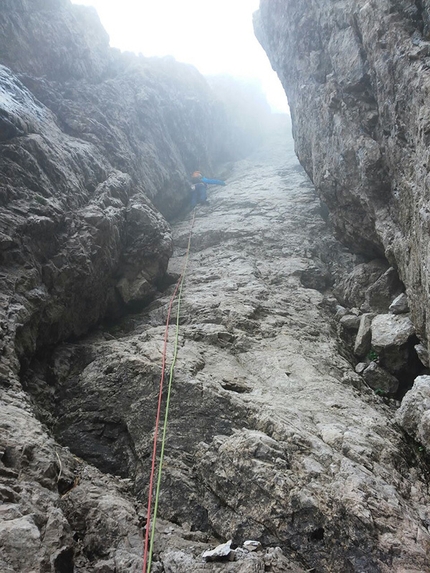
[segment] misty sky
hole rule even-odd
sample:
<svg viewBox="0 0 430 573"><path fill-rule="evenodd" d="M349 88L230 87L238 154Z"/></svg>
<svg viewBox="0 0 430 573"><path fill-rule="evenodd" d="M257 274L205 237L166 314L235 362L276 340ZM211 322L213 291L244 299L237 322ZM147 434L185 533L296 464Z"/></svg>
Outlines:
<svg viewBox="0 0 430 573"><path fill-rule="evenodd" d="M141 52L144 56L157 56L172 55L179 61L193 64L205 75L225 73L241 77L254 77L260 79L269 102L276 111L288 111L288 106L285 94L275 73L272 69L266 55L254 35L252 23L252 13L259 7L259 0L71 0L76 4L93 5L97 10L102 22L110 37L111 45L125 51Z"/></svg>

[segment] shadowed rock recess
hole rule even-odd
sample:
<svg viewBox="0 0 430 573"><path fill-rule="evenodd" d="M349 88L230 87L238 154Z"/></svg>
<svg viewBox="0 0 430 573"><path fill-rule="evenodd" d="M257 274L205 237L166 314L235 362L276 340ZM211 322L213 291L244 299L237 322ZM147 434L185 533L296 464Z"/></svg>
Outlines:
<svg viewBox="0 0 430 573"><path fill-rule="evenodd" d="M251 573L430 573L429 423L430 369L425 334L418 310L426 286L411 285L395 249L386 248L383 229L392 230L404 258L425 247L410 230L410 244L389 217L383 221L376 216L392 204L356 198L353 187L371 193L370 180L398 181L382 162L371 163L365 144L361 157L367 173L349 169L352 152L345 149L343 183L337 187L342 213L326 198L337 228L343 227L351 251L335 239L327 211L295 156L288 117L271 116L257 92L223 77L205 80L195 69L169 58L151 59L113 51L94 11L63 0L3 0L0 9L0 329L0 572L5 573L136 573L141 571L151 457L166 317L174 283L183 267L193 215L189 213L189 173L196 168L227 180L227 187L211 187L208 204L197 206L179 319L178 358L174 374L152 569L154 573L224 572ZM262 3L258 33L273 59L277 42L293 42L291 26L300 30L300 42L321 42L312 1ZM305 98L328 113L315 91L305 88L292 104L298 155L321 191L317 172L306 159L309 141L299 129L319 133L300 103ZM353 68L347 61L349 28L340 24L341 38L332 40L331 55L345 73ZM413 17L398 4L390 13L400 46L399 22ZM299 83L326 59L305 61L294 77ZM166 365L172 362L175 325L171 322ZM320 137L319 150L329 157L334 142ZM350 145L359 145L356 130L342 127ZM362 217L359 204L372 206L372 213ZM332 9L348 8L348 2L329 3ZM344 91L357 98L360 89Z"/></svg>

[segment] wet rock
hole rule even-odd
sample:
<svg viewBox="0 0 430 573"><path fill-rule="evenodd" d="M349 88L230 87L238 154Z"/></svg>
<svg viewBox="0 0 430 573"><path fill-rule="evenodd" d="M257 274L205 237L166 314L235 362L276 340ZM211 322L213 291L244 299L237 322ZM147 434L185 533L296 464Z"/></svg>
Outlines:
<svg viewBox="0 0 430 573"><path fill-rule="evenodd" d="M372 362L361 372L366 382L371 388L380 393L394 395L397 391L399 387L399 381L391 374L379 366L374 362Z"/></svg>
<svg viewBox="0 0 430 573"><path fill-rule="evenodd" d="M389 307L389 311L394 314L404 314L409 312L409 306L407 297L405 293L401 293L398 297L396 297Z"/></svg>
<svg viewBox="0 0 430 573"><path fill-rule="evenodd" d="M32 3L26 0L3 4L0 36L3 46L0 76L2 137L0 148L2 179L0 260L8 279L2 286L10 327L7 343L17 351L19 360L27 363L36 350L70 337L79 337L104 318L118 318L126 310L148 303L162 283L172 248L171 231L164 217L176 217L189 203L189 172L196 168L197 156L201 167L213 173L215 161L229 160L241 154L229 144L232 127L227 117L227 105L217 100L204 78L193 67L177 63L172 58L148 59L110 49L108 37L93 8L73 5L69 1ZM236 126L249 151L259 142L257 124L253 125L254 138L246 138L246 122L241 114L242 127ZM267 105L261 97L247 93L248 100L265 116Z"/></svg>
<svg viewBox="0 0 430 573"><path fill-rule="evenodd" d="M402 450L407 447L391 412L369 391L363 379L339 353L333 318L336 301L300 284L301 272L324 255L329 267L332 256L350 272L352 260L334 239L320 215L319 202L297 166L282 124L278 124L266 149L234 166L229 187L214 190L210 206L196 211L187 276L181 304L179 348L171 397L159 513L165 524L156 533L155 561L173 573L202 569L202 554L223 539L233 539L239 547L247 538L258 541L265 547L279 547L283 552L265 562L268 552L235 551L237 561L205 564L206 568L224 567L226 571L257 571L272 565L280 571L330 568L342 573L354 562L356 570L384 570L386 559L400 546L393 571L411 563L425 570L428 533L419 515L426 510L426 482L416 473L410 489L410 470ZM105 331L56 349L45 363L46 374L39 372L37 385L45 384L51 392L34 394L34 401L51 404L54 432L76 454L106 471L132 479L137 498L146 500L166 313L173 284L145 309ZM68 492L62 512L96 561L119 560L127 522L132 529L138 520L118 494L92 489L88 480ZM176 248L168 272L181 273L191 222L190 217L173 225ZM111 518L100 524L98 506L102 500L109 501L106 511ZM392 533L381 541L380 531L389 527ZM137 545L125 556L134 563ZM173 344L168 342L168 357L172 356Z"/></svg>
<svg viewBox="0 0 430 573"><path fill-rule="evenodd" d="M430 452L430 376L420 376L417 377L411 390L406 394L396 415L397 422L404 428L406 432L425 447L428 452Z"/></svg>
<svg viewBox="0 0 430 573"><path fill-rule="evenodd" d="M4 269L13 280L14 289L5 282L3 292L10 300L15 297L15 305L11 305L8 320L11 326L9 332L21 360L28 360L37 347L55 343L69 336L78 336L96 324L108 311L108 304L113 302L113 276L117 273L134 277L145 268L145 278L153 285L164 273L171 250L171 239L168 225L149 203L140 200L142 218L146 224L137 225L127 204L131 196L143 190L134 184L130 176L113 169L93 143L71 137L60 130L56 116L39 102L5 67L0 71L0 84L7 95L4 105L14 108L18 114L27 118L38 135L28 134L0 148L0 163L5 171L14 175L3 181L10 197L8 205L1 208L5 227L15 242L3 254ZM25 237L21 246L14 240L19 236ZM133 244L131 238L134 231L139 232ZM148 236L152 237L152 246L148 248ZM29 160L33 167L22 168Z"/></svg>
<svg viewBox="0 0 430 573"><path fill-rule="evenodd" d="M204 80L190 68L165 59L158 63L140 58L106 54L106 35L96 33L88 39L80 24L75 45L53 64L61 31L73 38L69 17L88 14L87 9L70 12L69 0L36 2L6 0L0 25L4 47L25 46L34 35L34 51L28 61L20 59L21 80L2 69L6 136L1 145L1 166L6 178L0 197L14 204L6 214L1 257L8 270L1 299L8 314L1 343L8 382L0 415L2 464L7 469L0 495L9 506L3 523L18 522L27 536L32 570L114 570L118 573L142 570L141 504L146 500L165 320L172 288L168 284L145 311L84 339L81 335L113 306L118 317L124 303L115 287L125 278L131 304L145 294L146 281L155 286L162 280L171 247L171 230L154 206L171 218L187 202L186 175L201 149L209 150L201 160L207 168L218 149L211 122L221 123ZM187 280L181 307L178 361L175 372L159 512L166 521L156 533L155 570L176 573L220 569L219 563L202 564L201 555L222 539L254 539L275 549L258 552L236 551L237 560L220 565L227 572L327 570L399 572L408 567L423 571L428 567L427 485L417 469L408 467L407 446L390 412L342 381L361 378L339 354L327 305L335 303L301 282L302 274L325 284L324 271L350 272L354 258L333 239L312 186L297 165L285 124L278 124L266 148L230 168L229 188L214 189L209 206L197 210ZM351 68L354 94L367 79L359 42L349 27L340 25L329 44L335 68L346 75ZM385 189L380 167L381 156L373 137L357 138L359 158L368 175L355 178L366 190L374 176L380 196ZM173 225L176 251L169 264L172 275L181 271L191 222L189 216ZM373 242L373 213L366 219L353 215L351 224L363 229L365 254L383 250ZM0 558L12 561L22 558L11 541L17 537L4 524L6 551ZM38 357L26 371L33 352L71 336L75 339ZM325 62L311 49L315 82L324 79ZM58 446L35 417L34 410L68 448ZM43 43L50 25L54 30L48 59ZM346 155L341 151L339 173L351 174ZM347 206L342 183L334 193L342 208ZM351 66L335 54L339 46L346 46ZM77 56L96 43L97 55ZM69 70L75 81L63 83L61 73ZM25 371L25 394L16 374ZM133 485L113 477L113 473L133 481ZM167 353L172 357L173 327Z"/></svg>
<svg viewBox="0 0 430 573"><path fill-rule="evenodd" d="M45 352L66 339L78 339L106 318L118 320L125 312L142 307L170 283L164 277L172 249L172 233L166 218L176 217L189 203L189 173L198 166L216 177L215 165L243 155L244 150L231 145L232 126L227 117L227 103L221 103L195 68L175 62L172 58L149 59L109 49L109 40L93 8L73 5L69 0L3 1L0 22L1 63L0 68L0 355L0 382L2 397L0 408L0 499L7 507L0 514L1 543L0 570L70 573L74 570L124 573L141 569L142 535L125 483L101 474L54 441L47 428L55 427L54 405L57 397L47 365L40 366ZM83 418L79 437L63 424L58 432L74 443L83 455L93 456L103 469L127 477L137 456L126 425L116 414L114 405L94 414L93 425ZM69 367L72 353L64 352L52 366L55 379L63 380L73 375ZM246 141L246 152L254 148L262 132L255 122L252 127L253 139L246 137L244 114L238 114L242 124L236 140ZM268 103L249 94L247 101L264 118ZM88 353L75 362L89 367ZM86 397L86 403L94 406L96 398ZM117 340L107 332L106 339Z"/></svg>

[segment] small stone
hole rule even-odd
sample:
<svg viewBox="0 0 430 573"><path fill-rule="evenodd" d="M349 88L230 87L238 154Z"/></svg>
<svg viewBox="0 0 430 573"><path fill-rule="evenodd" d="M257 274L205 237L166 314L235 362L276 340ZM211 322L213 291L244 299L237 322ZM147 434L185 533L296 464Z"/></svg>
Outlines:
<svg viewBox="0 0 430 573"><path fill-rule="evenodd" d="M171 535L175 531L173 527L169 527L164 530L164 534L169 535Z"/></svg>
<svg viewBox="0 0 430 573"><path fill-rule="evenodd" d="M205 551L202 556L206 561L211 561L226 560L230 555L232 551L231 546L233 540L229 540L229 541L216 547L215 549Z"/></svg>
<svg viewBox="0 0 430 573"><path fill-rule="evenodd" d="M252 540L246 540L243 544L243 548L250 552L258 550L262 547L260 542Z"/></svg>
<svg viewBox="0 0 430 573"><path fill-rule="evenodd" d="M341 317L340 322L341 326L347 330L351 330L356 331L359 329L360 323L360 317L357 316L352 314L348 314Z"/></svg>
<svg viewBox="0 0 430 573"><path fill-rule="evenodd" d="M368 363L363 362L359 362L355 367L355 372L359 374L362 374L364 370L368 367Z"/></svg>
<svg viewBox="0 0 430 573"><path fill-rule="evenodd" d="M394 299L389 308L389 311L394 314L401 314L408 313L409 311L408 299L405 293L403 293Z"/></svg>
<svg viewBox="0 0 430 573"><path fill-rule="evenodd" d="M335 307L335 318L339 320L344 316L348 314L348 310L343 306L338 304Z"/></svg>

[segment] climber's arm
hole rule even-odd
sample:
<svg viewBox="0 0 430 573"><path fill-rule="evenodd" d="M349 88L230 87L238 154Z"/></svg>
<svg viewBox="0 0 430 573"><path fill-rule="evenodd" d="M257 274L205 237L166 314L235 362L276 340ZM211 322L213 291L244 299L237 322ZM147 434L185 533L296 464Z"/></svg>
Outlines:
<svg viewBox="0 0 430 573"><path fill-rule="evenodd" d="M204 183L209 184L220 185L225 186L226 184L224 181L215 179L209 179L204 177L200 180Z"/></svg>

